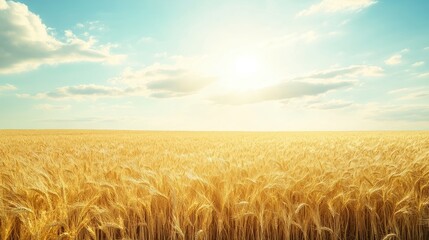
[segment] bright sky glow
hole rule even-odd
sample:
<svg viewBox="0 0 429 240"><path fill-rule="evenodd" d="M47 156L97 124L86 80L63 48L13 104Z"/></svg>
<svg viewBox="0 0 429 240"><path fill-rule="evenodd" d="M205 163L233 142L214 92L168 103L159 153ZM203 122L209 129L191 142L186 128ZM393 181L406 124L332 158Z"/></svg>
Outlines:
<svg viewBox="0 0 429 240"><path fill-rule="evenodd" d="M238 77L248 77L253 75L257 73L260 69L260 64L258 59L254 56L249 56L243 55L235 59L234 64L235 72Z"/></svg>
<svg viewBox="0 0 429 240"><path fill-rule="evenodd" d="M345 1L341 0L269 1L244 0L232 1L195 1L187 0L171 2L138 0L103 2L78 0L74 1L12 1L0 0L0 128L44 128L186 130L248 130L252 131L315 130L390 130L429 129L429 10L429 2L418 0L412 4L402 1L367 0Z"/></svg>

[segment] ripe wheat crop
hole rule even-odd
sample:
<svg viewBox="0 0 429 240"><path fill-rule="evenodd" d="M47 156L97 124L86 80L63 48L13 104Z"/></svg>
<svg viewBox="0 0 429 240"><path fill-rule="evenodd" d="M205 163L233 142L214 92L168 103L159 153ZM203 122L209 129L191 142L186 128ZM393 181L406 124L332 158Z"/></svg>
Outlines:
<svg viewBox="0 0 429 240"><path fill-rule="evenodd" d="M0 131L0 239L429 239L429 132L306 133L237 133L102 131Z"/></svg>

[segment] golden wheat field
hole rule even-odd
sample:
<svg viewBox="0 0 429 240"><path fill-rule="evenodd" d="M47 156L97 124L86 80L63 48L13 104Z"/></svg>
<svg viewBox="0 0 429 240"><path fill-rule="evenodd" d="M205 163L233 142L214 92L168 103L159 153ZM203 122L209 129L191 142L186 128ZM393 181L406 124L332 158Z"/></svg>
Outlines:
<svg viewBox="0 0 429 240"><path fill-rule="evenodd" d="M182 132L95 131L0 131L0 239L429 239L429 132L270 133Z"/></svg>

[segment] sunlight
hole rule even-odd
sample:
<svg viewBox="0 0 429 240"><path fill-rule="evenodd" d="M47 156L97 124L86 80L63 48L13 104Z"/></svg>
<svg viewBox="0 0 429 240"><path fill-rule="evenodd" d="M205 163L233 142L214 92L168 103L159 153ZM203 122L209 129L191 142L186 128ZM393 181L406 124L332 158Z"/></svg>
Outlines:
<svg viewBox="0 0 429 240"><path fill-rule="evenodd" d="M239 55L227 56L220 60L220 66L222 66L218 71L220 72L222 85L224 87L227 89L236 91L239 90L244 90L255 89L260 87L264 85L264 80L267 79L267 69L265 69L262 58L255 54L241 54Z"/></svg>
<svg viewBox="0 0 429 240"><path fill-rule="evenodd" d="M236 58L234 62L234 69L236 76L241 77L248 77L253 75L257 73L260 69L260 63L256 56L249 55L244 55Z"/></svg>

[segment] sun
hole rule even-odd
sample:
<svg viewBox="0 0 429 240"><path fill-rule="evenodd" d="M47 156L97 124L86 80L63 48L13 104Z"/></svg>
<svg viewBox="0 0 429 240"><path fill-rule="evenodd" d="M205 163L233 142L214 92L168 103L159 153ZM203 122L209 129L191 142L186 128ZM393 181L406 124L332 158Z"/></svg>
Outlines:
<svg viewBox="0 0 429 240"><path fill-rule="evenodd" d="M245 90L254 89L260 87L264 82L266 72L264 66L262 59L258 55L254 54L241 54L239 55L227 56L220 61L220 66L222 66L219 70L221 77L221 82L222 86L229 90Z"/></svg>
<svg viewBox="0 0 429 240"><path fill-rule="evenodd" d="M257 74L260 69L261 65L258 58L256 56L250 55L244 55L237 57L234 61L233 66L235 74L238 77L252 77L250 76Z"/></svg>

